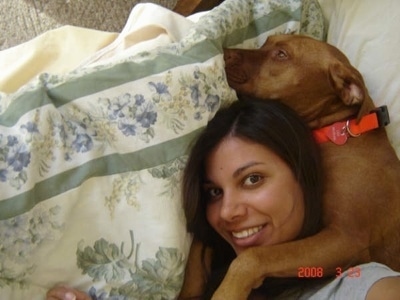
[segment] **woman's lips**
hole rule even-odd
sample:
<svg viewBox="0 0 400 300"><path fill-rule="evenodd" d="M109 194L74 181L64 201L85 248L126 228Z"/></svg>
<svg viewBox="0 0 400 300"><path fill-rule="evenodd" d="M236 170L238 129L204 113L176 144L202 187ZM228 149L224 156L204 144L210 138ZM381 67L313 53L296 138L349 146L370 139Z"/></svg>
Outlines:
<svg viewBox="0 0 400 300"><path fill-rule="evenodd" d="M250 228L237 232L232 231L232 236L237 239L244 239L254 235L258 233L264 226L262 225L259 226Z"/></svg>
<svg viewBox="0 0 400 300"><path fill-rule="evenodd" d="M262 240L263 232L264 232L267 225L265 224L266 225L262 225L245 229L246 230L237 231L233 231L231 232L231 236L232 242L237 251L241 248L246 248L262 244Z"/></svg>

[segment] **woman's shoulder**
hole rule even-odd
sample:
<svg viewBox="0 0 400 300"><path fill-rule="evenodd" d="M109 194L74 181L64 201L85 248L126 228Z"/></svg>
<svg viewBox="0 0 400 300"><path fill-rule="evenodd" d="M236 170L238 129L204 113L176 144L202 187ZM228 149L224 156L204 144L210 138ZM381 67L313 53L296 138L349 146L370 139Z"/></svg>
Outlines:
<svg viewBox="0 0 400 300"><path fill-rule="evenodd" d="M398 285L400 294L400 273L394 271L388 267L378 263L372 262L370 263L355 266L343 271L337 267L336 278L324 285L312 290L310 290L303 294L300 299L318 300L321 299L373 299L373 292L382 293L382 288L387 288L394 287L394 284ZM384 281L380 280L384 278L392 278L395 277L395 280ZM380 281L379 285L373 285L379 281ZM369 295L368 293L371 288L371 292ZM375 287L372 291L371 287Z"/></svg>

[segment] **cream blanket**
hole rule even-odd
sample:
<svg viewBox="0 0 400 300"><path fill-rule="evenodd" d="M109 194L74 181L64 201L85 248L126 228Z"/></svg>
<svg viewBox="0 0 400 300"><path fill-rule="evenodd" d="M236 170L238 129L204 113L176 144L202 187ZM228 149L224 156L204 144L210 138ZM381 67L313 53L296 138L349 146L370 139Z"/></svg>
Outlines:
<svg viewBox="0 0 400 300"><path fill-rule="evenodd" d="M123 30L119 33L113 33L71 26L65 26L47 32L27 42L0 52L0 91L6 93L12 93L42 73L63 74L80 67L89 65L114 56L130 48L130 55L181 39L187 33L194 21L198 20L199 14L187 18L171 13L166 13L167 9L153 4L137 4L132 11Z"/></svg>

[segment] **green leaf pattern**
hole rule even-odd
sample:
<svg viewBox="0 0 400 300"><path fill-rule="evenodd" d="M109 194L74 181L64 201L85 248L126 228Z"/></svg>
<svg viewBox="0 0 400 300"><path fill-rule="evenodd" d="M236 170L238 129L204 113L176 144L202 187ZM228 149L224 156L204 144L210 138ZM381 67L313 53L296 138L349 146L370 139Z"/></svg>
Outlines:
<svg viewBox="0 0 400 300"><path fill-rule="evenodd" d="M175 248L170 248L160 247L154 258L144 259L139 267L138 262L138 255L139 245L134 243L133 234L131 230L131 248L129 254L124 253L123 244L120 247L103 239L97 240L92 247L88 246L84 247L82 240L77 251L77 263L83 274L89 275L94 282L103 280L112 285L114 282L116 286L110 290L109 296L118 299L174 299L181 286L184 274L184 256ZM99 291L92 287L89 292L93 298L104 298L107 292L103 290ZM122 285L127 275L131 278Z"/></svg>

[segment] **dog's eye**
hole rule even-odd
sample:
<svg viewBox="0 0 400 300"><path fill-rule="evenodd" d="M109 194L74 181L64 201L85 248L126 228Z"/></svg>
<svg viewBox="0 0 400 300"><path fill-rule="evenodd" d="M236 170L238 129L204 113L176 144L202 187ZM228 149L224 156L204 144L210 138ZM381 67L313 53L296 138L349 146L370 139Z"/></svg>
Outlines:
<svg viewBox="0 0 400 300"><path fill-rule="evenodd" d="M286 60L288 57L288 55L286 51L282 49L276 49L274 52L274 57L278 60Z"/></svg>

